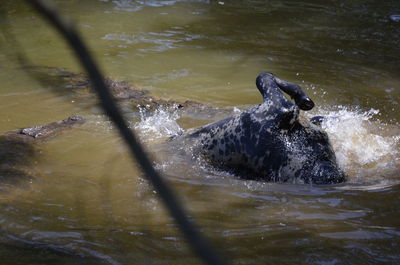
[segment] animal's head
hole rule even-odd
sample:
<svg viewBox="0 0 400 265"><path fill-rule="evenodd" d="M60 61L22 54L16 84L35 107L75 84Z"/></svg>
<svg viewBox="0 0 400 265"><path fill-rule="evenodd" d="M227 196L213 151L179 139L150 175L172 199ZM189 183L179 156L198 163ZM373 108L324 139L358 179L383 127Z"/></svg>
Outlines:
<svg viewBox="0 0 400 265"><path fill-rule="evenodd" d="M285 138L290 163L295 172L294 177L302 180L306 183L323 184L329 184L340 183L344 181L346 177L344 173L337 164L336 157L328 137L327 133L318 126L305 122L301 123L299 122L290 130Z"/></svg>

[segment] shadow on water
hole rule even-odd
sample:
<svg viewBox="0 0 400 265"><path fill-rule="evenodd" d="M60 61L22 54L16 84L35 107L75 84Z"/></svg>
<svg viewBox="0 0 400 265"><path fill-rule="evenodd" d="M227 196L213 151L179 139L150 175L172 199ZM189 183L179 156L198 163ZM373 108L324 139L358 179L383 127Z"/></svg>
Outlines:
<svg viewBox="0 0 400 265"><path fill-rule="evenodd" d="M0 231L0 254L3 264L30 264L34 265L45 264L61 264L59 265L80 264L91 265L112 264L105 259L92 257L83 255L77 255L77 254L67 250L65 247L61 247L56 245L37 242L21 238L17 236L9 234L4 231Z"/></svg>
<svg viewBox="0 0 400 265"><path fill-rule="evenodd" d="M31 175L34 164L37 160L40 153L38 145L45 142L58 135L63 131L72 128L77 125L83 124L85 121L81 116L72 116L63 120L43 125L28 127L7 132L0 136L0 189L7 190L13 184L22 184L22 181L28 181L32 179L34 175Z"/></svg>
<svg viewBox="0 0 400 265"><path fill-rule="evenodd" d="M32 176L28 169L32 166L32 162L36 159L37 152L35 147L31 141L21 141L21 139L14 137L8 137L3 135L0 138L0 190L5 191L13 187L18 184L19 186L31 180Z"/></svg>

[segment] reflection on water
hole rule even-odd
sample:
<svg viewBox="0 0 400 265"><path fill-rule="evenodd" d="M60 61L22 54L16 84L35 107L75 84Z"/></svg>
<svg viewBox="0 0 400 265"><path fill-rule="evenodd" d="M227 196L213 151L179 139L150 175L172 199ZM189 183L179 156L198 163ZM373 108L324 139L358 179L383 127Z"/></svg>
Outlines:
<svg viewBox="0 0 400 265"><path fill-rule="evenodd" d="M142 33L137 36L132 35L130 36L123 33L121 34L107 34L101 39L105 40L116 41L126 43L124 44L118 44L117 47L120 48L129 48L129 45L145 46L142 48L137 49L141 54L145 53L154 52L162 52L170 49L174 49L178 48L185 42L189 42L196 39L204 39L204 36L196 35L192 35L185 32L186 31L178 30L181 28L175 28L175 30L167 30L161 33L155 32L150 32ZM203 48L200 46L196 46L196 48Z"/></svg>
<svg viewBox="0 0 400 265"><path fill-rule="evenodd" d="M177 101L193 100L219 107L206 117L203 112L182 117L174 110L161 108L156 110L144 109L139 114L124 106L125 114L146 145L158 169L164 173L202 229L225 254L238 264L396 264L400 258L400 203L399 106L400 90L399 69L400 25L396 20L398 1L253 1L169 1L91 0L87 1L56 1L59 7L75 20L107 75L120 80L127 80L149 90L156 96ZM86 117L88 121L85 125L37 147L28 183L0 194L0 256L5 264L198 264L192 254L151 188L128 156L124 146L100 111L87 96L81 98L66 91L53 93L52 88L59 87L52 78L44 88L19 69L12 45L0 44L0 111L0 132L55 121L77 113ZM197 127L262 102L253 80L261 71L270 71L286 80L299 83L319 106L305 117L324 115L332 118L321 125L328 132L340 163L350 177L348 183L332 186L312 186L245 181L195 162L183 153L169 146L165 139L191 127ZM19 39L30 59L39 66L62 67L80 72L73 57L54 33L30 10L17 1L5 1L3 6L8 10L9 22L0 21L0 33L7 22Z"/></svg>
<svg viewBox="0 0 400 265"><path fill-rule="evenodd" d="M116 6L112 9L117 11L134 12L138 11L146 7L160 7L173 5L180 2L196 2L209 3L209 0L169 0L165 1L149 0L140 1L130 0L112 0L114 1L106 0L100 0L98 1L107 2L111 2Z"/></svg>

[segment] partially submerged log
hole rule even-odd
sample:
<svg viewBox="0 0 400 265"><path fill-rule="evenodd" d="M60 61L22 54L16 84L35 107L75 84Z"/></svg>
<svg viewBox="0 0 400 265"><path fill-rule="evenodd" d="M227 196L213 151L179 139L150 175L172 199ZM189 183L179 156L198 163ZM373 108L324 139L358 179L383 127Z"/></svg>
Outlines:
<svg viewBox="0 0 400 265"><path fill-rule="evenodd" d="M125 81L121 81L106 77L105 81L109 88L114 98L118 101L124 112L138 112L139 109L153 110L159 108L179 111L179 115L183 118L193 118L197 120L205 120L210 121L223 118L232 115L232 109L219 108L191 100L181 101L159 98L154 96L148 91L143 89L136 85ZM45 86L62 95L68 95L85 106L89 107L95 103L94 98L94 93L90 79L85 74L73 72L64 68L50 67L32 67L27 69L30 74Z"/></svg>
<svg viewBox="0 0 400 265"><path fill-rule="evenodd" d="M33 175L31 167L36 158L38 151L37 145L46 141L58 135L62 132L82 124L86 121L80 116L75 115L59 121L43 125L28 127L7 132L0 137L0 191L7 191L12 185L25 183L33 179Z"/></svg>
<svg viewBox="0 0 400 265"><path fill-rule="evenodd" d="M94 93L90 79L85 74L73 72L64 68L54 67L31 67L25 69L37 80L43 85L52 89L59 93L66 94L71 94L78 97L85 98L88 96L92 97ZM191 101L179 102L172 100L161 99L150 95L149 91L144 90L136 85L124 81L120 81L110 78L106 78L105 82L114 98L120 102L129 103L134 107L143 106L153 107L164 106L171 106L176 105L179 109L193 104ZM204 104L192 102L194 103L203 105Z"/></svg>
<svg viewBox="0 0 400 265"><path fill-rule="evenodd" d="M62 120L43 125L28 127L16 130L10 131L5 133L2 137L21 141L28 142L36 140L44 141L49 139L57 135L61 132L72 128L77 125L84 124L85 120L82 116L74 115Z"/></svg>

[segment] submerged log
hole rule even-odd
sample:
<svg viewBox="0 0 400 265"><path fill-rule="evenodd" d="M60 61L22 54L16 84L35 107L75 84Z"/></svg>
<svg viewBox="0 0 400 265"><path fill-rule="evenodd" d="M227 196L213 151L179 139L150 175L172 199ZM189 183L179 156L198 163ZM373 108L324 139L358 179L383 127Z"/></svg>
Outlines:
<svg viewBox="0 0 400 265"><path fill-rule="evenodd" d="M49 88L58 93L67 94L71 94L80 98L93 97L94 93L92 84L89 78L84 74L74 72L64 68L56 67L40 67L36 66L34 67L25 68L31 76L32 76L44 86ZM181 108L190 105L191 101L179 102L172 100L167 100L154 97L147 91L134 84L125 81L121 81L111 78L106 78L105 82L114 98L120 102L129 103L134 107L143 106L156 107L161 105L166 106L176 105Z"/></svg>
<svg viewBox="0 0 400 265"><path fill-rule="evenodd" d="M33 179L33 175L31 167L39 152L37 145L46 141L58 135L62 132L82 124L86 121L80 116L75 115L59 121L43 125L28 127L7 132L0 136L0 191L7 191L12 186L16 184L22 184Z"/></svg>
<svg viewBox="0 0 400 265"><path fill-rule="evenodd" d="M2 137L12 139L23 141L28 141L28 142L36 140L44 141L49 139L55 136L61 132L71 128L77 125L84 124L85 120L82 116L74 115L62 120L43 125L28 127L16 130L10 131L5 133Z"/></svg>
<svg viewBox="0 0 400 265"><path fill-rule="evenodd" d="M138 112L139 109L153 110L160 108L179 111L180 117L185 118L210 121L223 118L232 115L233 108L220 108L191 100L181 101L160 98L153 95L148 91L143 89L136 85L129 82L117 80L113 78L106 78L105 82L108 86L113 96L118 102L124 112ZM51 89L55 92L63 95L67 95L78 102L83 106L90 107L97 103L92 99L95 99L91 82L85 74L74 72L64 68L52 67L30 67L27 71L37 80L42 83L43 86Z"/></svg>

